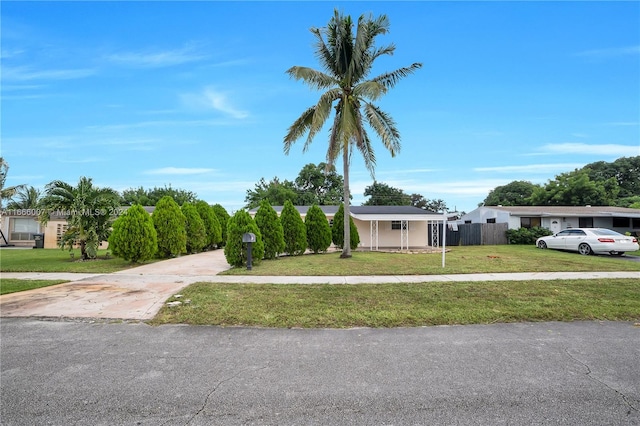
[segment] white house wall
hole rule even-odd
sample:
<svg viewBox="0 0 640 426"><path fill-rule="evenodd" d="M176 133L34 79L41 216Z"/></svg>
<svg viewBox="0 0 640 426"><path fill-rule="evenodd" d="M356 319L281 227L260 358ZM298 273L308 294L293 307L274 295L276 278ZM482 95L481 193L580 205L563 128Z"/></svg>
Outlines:
<svg viewBox="0 0 640 426"><path fill-rule="evenodd" d="M390 221L378 221L378 239L377 244L379 248L401 248L401 229L394 230ZM427 221L408 221L408 240L409 247L417 248L418 247L424 248L428 245L427 226ZM360 239L360 247L367 248L372 247L376 248L376 240L371 245L371 228L370 221L365 221L354 218L354 223L357 227Z"/></svg>

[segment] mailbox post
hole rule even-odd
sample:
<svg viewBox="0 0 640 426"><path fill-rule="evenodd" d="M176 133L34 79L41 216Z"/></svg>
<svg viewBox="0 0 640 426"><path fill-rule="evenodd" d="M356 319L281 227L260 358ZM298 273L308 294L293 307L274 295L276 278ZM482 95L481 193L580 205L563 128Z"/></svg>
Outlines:
<svg viewBox="0 0 640 426"><path fill-rule="evenodd" d="M251 270L252 268L252 243L257 241L256 240L255 234L251 233L244 233L242 238L242 242L247 244L247 270Z"/></svg>

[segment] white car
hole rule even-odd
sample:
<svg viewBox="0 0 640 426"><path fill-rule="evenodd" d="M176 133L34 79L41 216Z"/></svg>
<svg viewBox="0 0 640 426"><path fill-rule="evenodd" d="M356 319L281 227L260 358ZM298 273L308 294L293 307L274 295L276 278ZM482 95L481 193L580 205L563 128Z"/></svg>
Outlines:
<svg viewBox="0 0 640 426"><path fill-rule="evenodd" d="M538 238L536 242L536 246L541 249L554 249L576 251L583 255L596 254L608 254L620 256L627 252L640 250L637 238L624 235L608 229L602 228L572 228L563 230L554 235Z"/></svg>

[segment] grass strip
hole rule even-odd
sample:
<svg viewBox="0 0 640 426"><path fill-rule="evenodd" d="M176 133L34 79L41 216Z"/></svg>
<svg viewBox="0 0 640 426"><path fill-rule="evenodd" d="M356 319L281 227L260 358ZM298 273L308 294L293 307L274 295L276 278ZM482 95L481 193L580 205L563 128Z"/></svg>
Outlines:
<svg viewBox="0 0 640 426"><path fill-rule="evenodd" d="M640 321L640 285L636 279L594 279L589 280L512 281L400 284L318 285L285 285L196 283L181 291L183 304L174 307L164 306L150 324L182 324L228 326L250 326L280 328L335 328L368 327L380 328L467 324L483 324L499 322L592 320Z"/></svg>
<svg viewBox="0 0 640 426"><path fill-rule="evenodd" d="M12 279L4 279L4 278L0 280L0 295L35 289L55 285L69 281L67 280L34 280Z"/></svg>
<svg viewBox="0 0 640 426"><path fill-rule="evenodd" d="M231 269L221 274L228 275L286 276L303 275L307 276L330 275L340 276L361 275L416 275L521 272L549 272L626 271L640 271L640 263L609 256L585 256L575 253L550 250L542 250L532 246L506 245L478 246L453 247L446 253L445 268L442 267L442 253L399 253L355 251L350 259L341 259L339 252L282 257L274 260L264 260L250 270L243 267Z"/></svg>

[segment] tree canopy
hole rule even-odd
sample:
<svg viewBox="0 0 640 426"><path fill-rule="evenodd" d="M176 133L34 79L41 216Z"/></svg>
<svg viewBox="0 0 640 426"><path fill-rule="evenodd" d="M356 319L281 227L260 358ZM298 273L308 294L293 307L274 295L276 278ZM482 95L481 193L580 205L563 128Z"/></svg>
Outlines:
<svg viewBox="0 0 640 426"><path fill-rule="evenodd" d="M155 206L162 197L169 196L180 206L187 202L194 203L197 201L197 197L195 193L185 190L172 188L171 185L164 187L155 187L152 189L145 189L141 186L136 189L131 188L123 191L122 196L122 205L128 205L139 204L143 206Z"/></svg>
<svg viewBox="0 0 640 426"><path fill-rule="evenodd" d="M375 181L372 185L365 187L364 195L371 197L362 205L369 206L390 206L411 205L411 197L402 190L397 188L392 187L384 183Z"/></svg>

